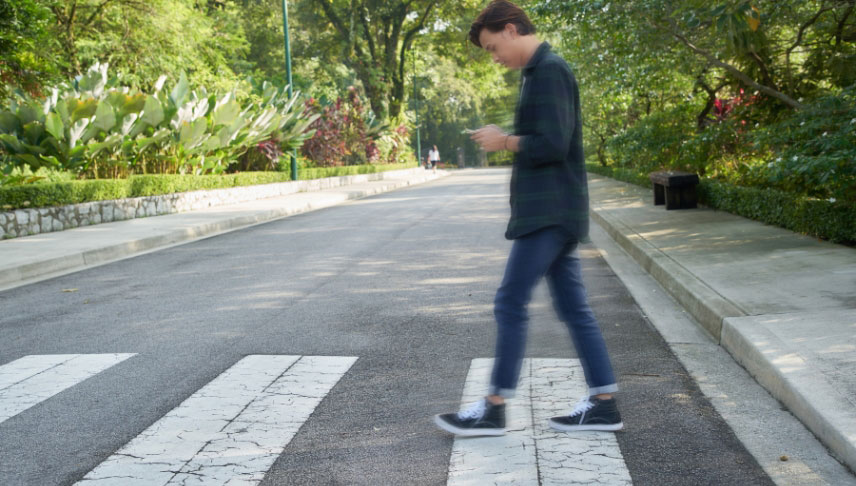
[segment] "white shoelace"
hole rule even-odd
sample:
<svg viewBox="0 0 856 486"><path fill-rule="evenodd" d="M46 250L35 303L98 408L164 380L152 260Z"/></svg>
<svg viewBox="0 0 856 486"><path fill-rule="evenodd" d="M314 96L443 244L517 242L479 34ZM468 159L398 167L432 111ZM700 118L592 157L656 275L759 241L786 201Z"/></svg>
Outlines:
<svg viewBox="0 0 856 486"><path fill-rule="evenodd" d="M579 415L590 410L594 407L594 403L590 401L589 397L585 397L579 401L571 412L569 416L574 417Z"/></svg>
<svg viewBox="0 0 856 486"><path fill-rule="evenodd" d="M485 413L487 407L486 405L486 401L487 400L483 399L471 404L467 408L458 412L458 418L462 420L472 419L476 419L482 417Z"/></svg>

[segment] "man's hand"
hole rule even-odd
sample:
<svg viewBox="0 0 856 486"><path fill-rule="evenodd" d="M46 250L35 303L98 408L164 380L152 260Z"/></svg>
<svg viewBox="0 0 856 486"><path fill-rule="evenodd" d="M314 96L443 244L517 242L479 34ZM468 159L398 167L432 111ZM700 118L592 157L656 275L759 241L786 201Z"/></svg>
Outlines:
<svg viewBox="0 0 856 486"><path fill-rule="evenodd" d="M471 139L477 143L487 152L494 152L512 148L508 144L508 135L495 125L489 125L477 130L471 135Z"/></svg>

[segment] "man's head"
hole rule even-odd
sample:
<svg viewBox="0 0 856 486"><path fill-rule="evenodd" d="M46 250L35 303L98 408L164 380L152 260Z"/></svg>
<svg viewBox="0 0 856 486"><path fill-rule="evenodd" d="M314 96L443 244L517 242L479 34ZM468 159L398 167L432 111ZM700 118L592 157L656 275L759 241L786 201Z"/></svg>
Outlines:
<svg viewBox="0 0 856 486"><path fill-rule="evenodd" d="M512 69L518 69L524 67L531 51L532 43L537 41L534 37L536 29L524 11L518 6L507 0L493 0L480 14L472 24L469 34L469 39L473 44L486 50L492 55L494 61Z"/></svg>

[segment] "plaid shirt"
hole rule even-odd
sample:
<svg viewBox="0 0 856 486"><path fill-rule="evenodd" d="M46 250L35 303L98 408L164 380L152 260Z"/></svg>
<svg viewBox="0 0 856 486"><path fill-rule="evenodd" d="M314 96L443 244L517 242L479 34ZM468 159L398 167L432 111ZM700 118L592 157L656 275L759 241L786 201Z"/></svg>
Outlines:
<svg viewBox="0 0 856 486"><path fill-rule="evenodd" d="M520 149L515 155L511 181L511 216L505 236L509 239L515 239L548 226L558 226L564 229L569 239L579 242L589 242L589 207L587 181L584 161L579 93L575 78L564 59L551 52L550 43L543 42L522 71L520 94L515 117L515 135L521 136Z"/></svg>

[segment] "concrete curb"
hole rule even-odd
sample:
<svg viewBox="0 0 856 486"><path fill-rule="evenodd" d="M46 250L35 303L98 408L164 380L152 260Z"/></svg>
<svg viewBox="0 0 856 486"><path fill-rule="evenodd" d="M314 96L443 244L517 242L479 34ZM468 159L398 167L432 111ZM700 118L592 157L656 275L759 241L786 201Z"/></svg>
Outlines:
<svg viewBox="0 0 856 486"><path fill-rule="evenodd" d="M716 342L720 343L723 319L727 317L737 317L747 315L744 311L700 280L678 263L649 243L641 236L622 223L592 208L591 217L606 230L608 234L650 274L709 332Z"/></svg>
<svg viewBox="0 0 856 486"><path fill-rule="evenodd" d="M797 417L852 471L856 471L856 411L851 403L837 391L834 385L776 335L755 321L765 317L749 317L745 318L728 318L724 320L721 345L766 389L779 400ZM776 367L776 362L788 364Z"/></svg>
<svg viewBox="0 0 856 486"><path fill-rule="evenodd" d="M852 471L856 471L856 413L847 398L836 392L834 385L825 379L823 374L795 352L793 347L784 342L757 320L783 316L752 316L718 292L622 222L610 216L593 201L590 214L611 238L675 298L718 343L772 395L781 402L844 464Z"/></svg>
<svg viewBox="0 0 856 486"><path fill-rule="evenodd" d="M425 174L415 173L414 177L377 181L373 187L361 189L344 187L335 187L339 190L330 194L322 191L312 193L315 198L301 205L292 205L266 210L255 210L250 214L242 214L213 221L192 224L155 235L125 242L87 249L53 258L3 268L0 272L0 290L6 290L31 283L163 248L294 215L334 206L350 200L363 198L438 179L447 175L447 172L431 173L425 170ZM90 230L94 228L101 228L112 223L105 223L69 231ZM24 238L15 238L8 242L21 242ZM147 220L171 215L143 218ZM296 193L304 195L308 193Z"/></svg>

